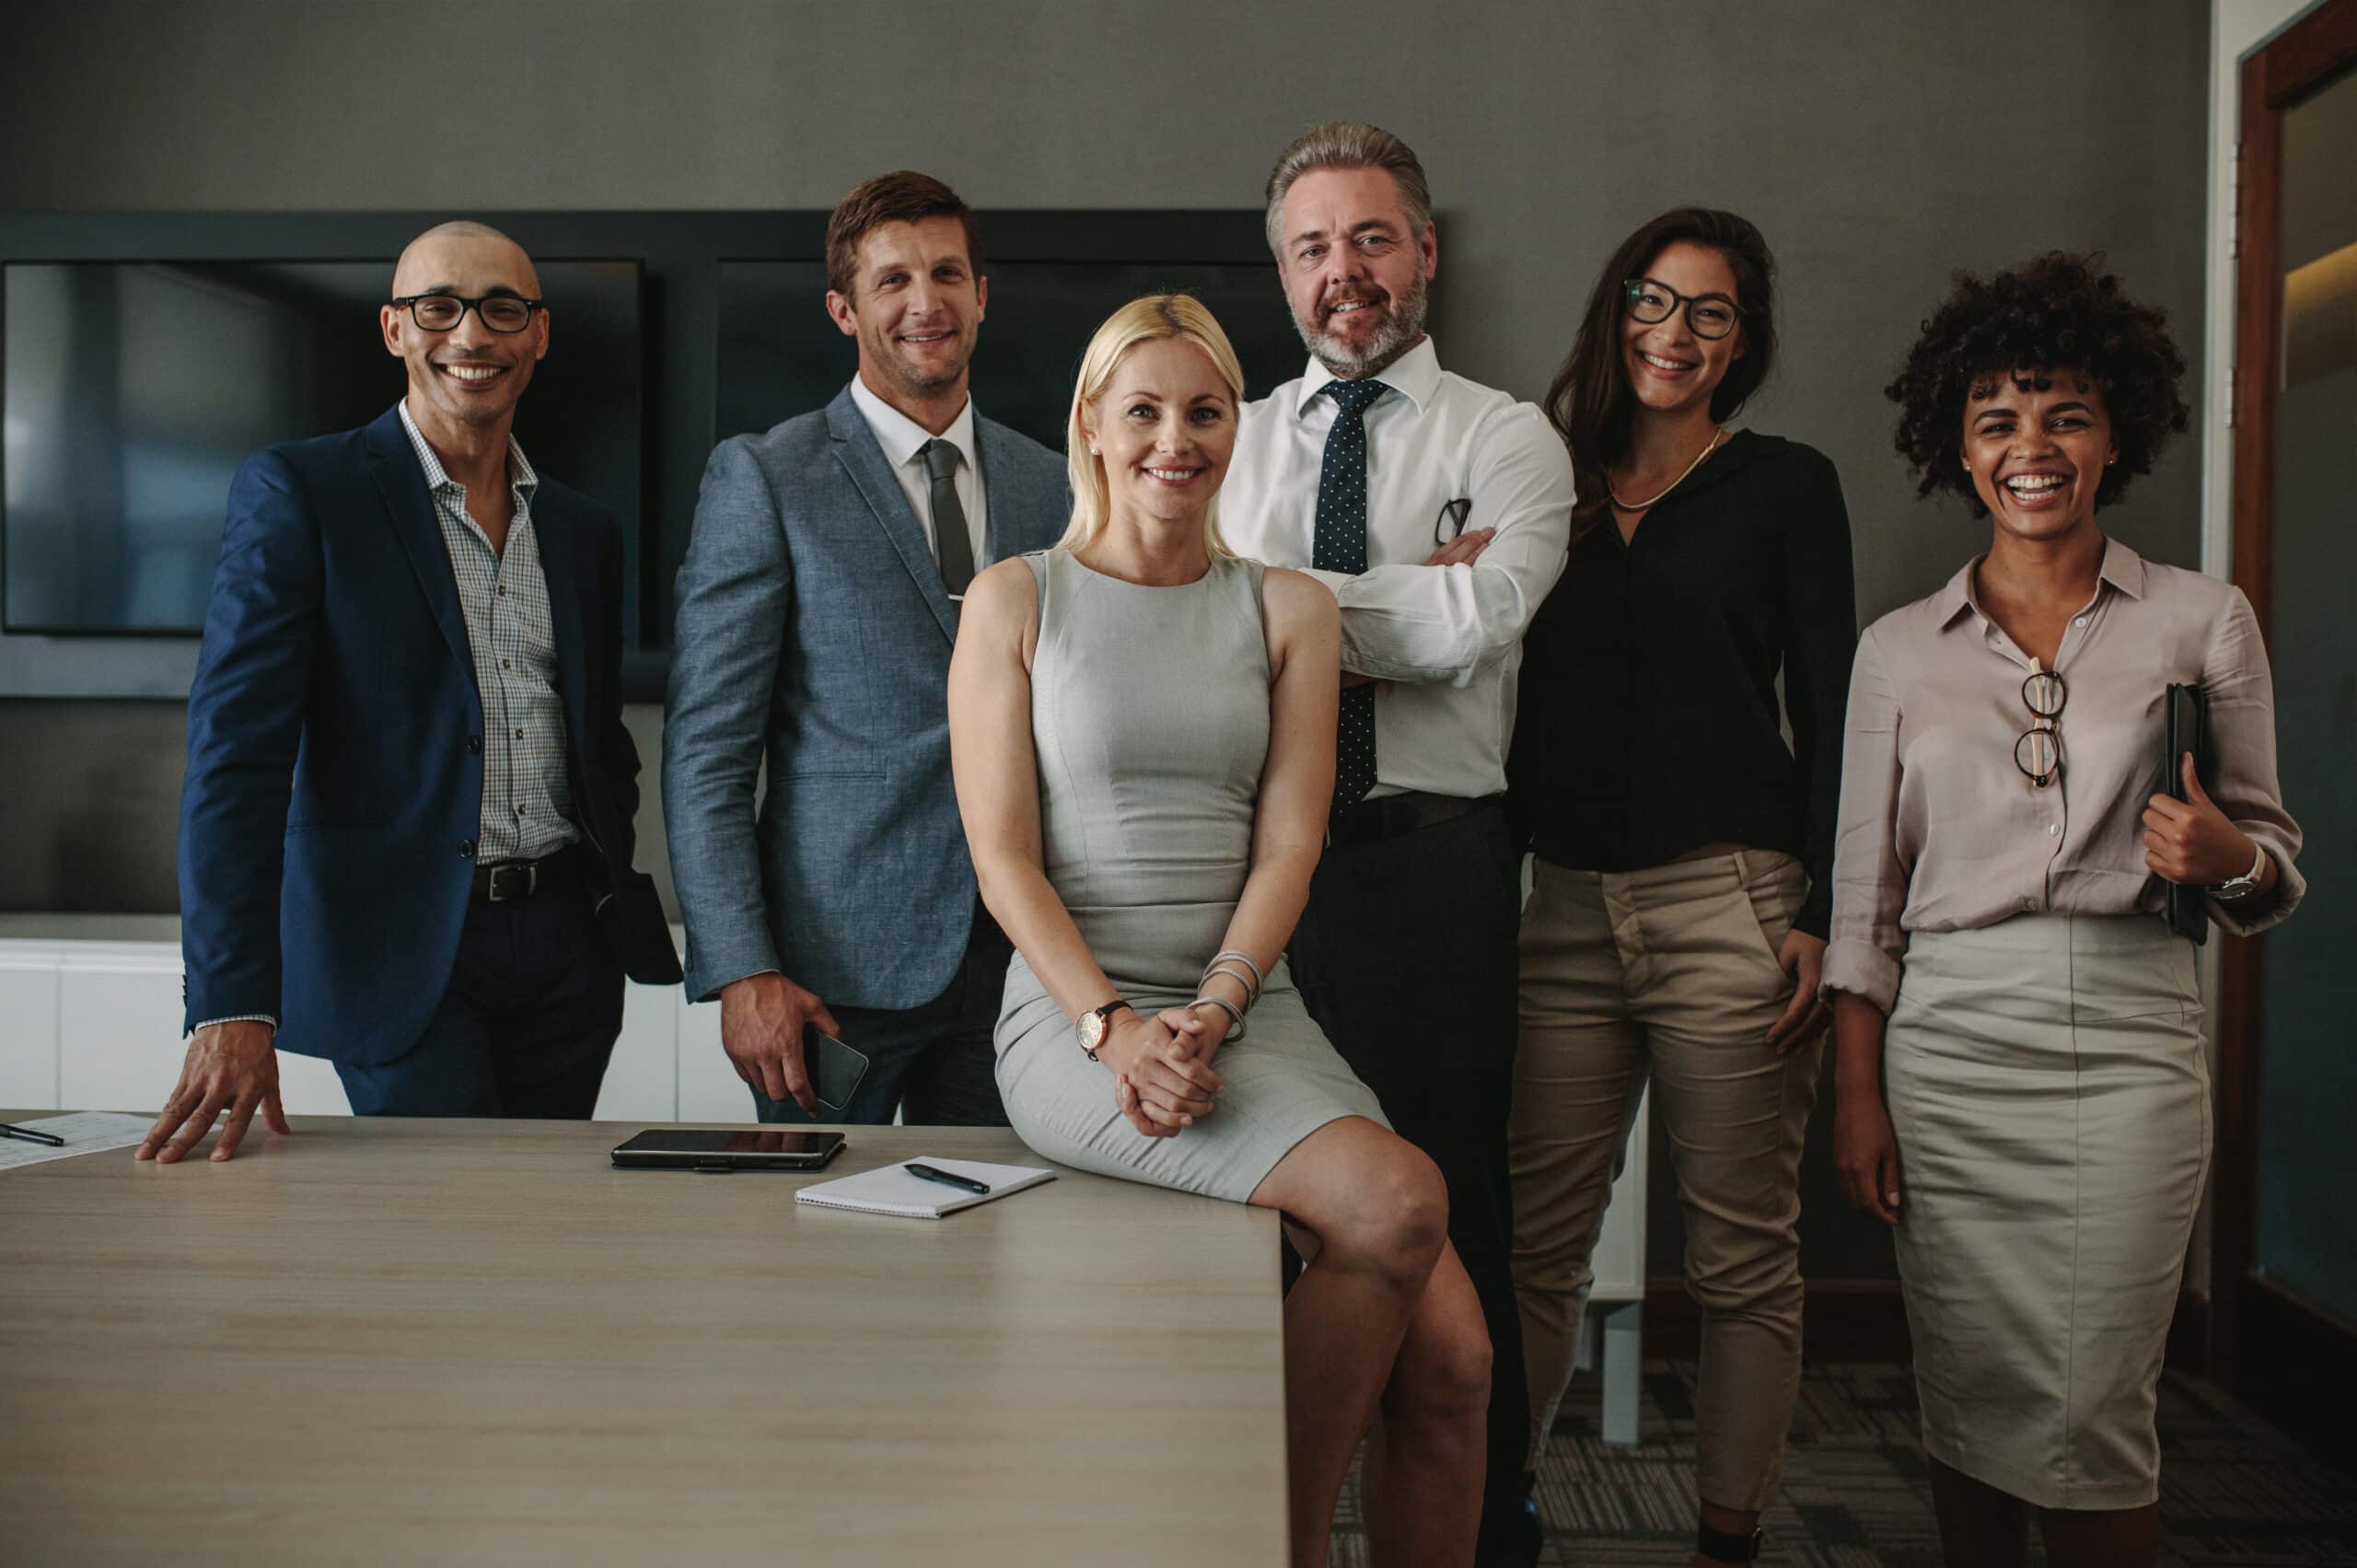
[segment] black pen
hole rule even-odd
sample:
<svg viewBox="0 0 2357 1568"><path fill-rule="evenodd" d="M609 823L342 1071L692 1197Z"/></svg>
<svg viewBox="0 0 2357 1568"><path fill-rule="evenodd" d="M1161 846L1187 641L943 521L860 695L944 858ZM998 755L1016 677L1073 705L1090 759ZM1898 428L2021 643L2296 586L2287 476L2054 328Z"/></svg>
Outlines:
<svg viewBox="0 0 2357 1568"><path fill-rule="evenodd" d="M992 1190L988 1185L966 1177L910 1161L901 1167L920 1179L960 1189L980 1195L989 1195Z"/></svg>
<svg viewBox="0 0 2357 1568"><path fill-rule="evenodd" d="M64 1138L45 1132L0 1122L0 1136L12 1137L54 1147L64 1147L66 1142Z"/></svg>

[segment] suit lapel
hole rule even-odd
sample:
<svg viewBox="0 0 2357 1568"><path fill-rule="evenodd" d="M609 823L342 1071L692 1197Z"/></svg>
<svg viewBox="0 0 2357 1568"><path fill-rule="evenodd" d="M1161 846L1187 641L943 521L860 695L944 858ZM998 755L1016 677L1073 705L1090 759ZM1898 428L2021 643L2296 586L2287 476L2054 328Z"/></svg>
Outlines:
<svg viewBox="0 0 2357 1568"><path fill-rule="evenodd" d="M1000 425L978 416L975 422L981 478L986 485L989 564L1034 550L1051 546L1061 535L1069 517L1040 517L1039 514L1055 505L1047 494L1034 494L1023 480L1024 465L1016 459L1010 444L1018 437Z"/></svg>
<svg viewBox="0 0 2357 1568"><path fill-rule="evenodd" d="M945 637L954 644L958 622L956 608L948 599L921 522L913 514L872 432L847 389L830 403L826 412L833 450L923 593Z"/></svg>
<svg viewBox="0 0 2357 1568"><path fill-rule="evenodd" d="M386 505L390 521L450 651L472 679L472 656L454 574L424 473L395 407L373 424L367 433L374 479Z"/></svg>
<svg viewBox="0 0 2357 1568"><path fill-rule="evenodd" d="M582 610L583 590L577 548L578 532L573 514L544 477L535 494L532 509L533 530L550 602L561 699L575 734L584 733L589 709L586 686L588 655Z"/></svg>

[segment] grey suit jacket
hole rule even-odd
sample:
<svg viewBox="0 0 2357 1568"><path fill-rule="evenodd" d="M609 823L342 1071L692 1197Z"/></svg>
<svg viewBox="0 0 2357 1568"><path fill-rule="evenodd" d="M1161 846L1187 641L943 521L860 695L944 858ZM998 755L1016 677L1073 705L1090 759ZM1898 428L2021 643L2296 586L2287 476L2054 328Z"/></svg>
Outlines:
<svg viewBox="0 0 2357 1568"><path fill-rule="evenodd" d="M969 940L979 895L953 793L945 685L958 621L921 526L847 388L824 410L721 443L710 458L678 587L679 610L668 698L662 781L673 877L687 926L687 994L703 1001L734 979L776 968L830 1004L900 1010L930 1002L949 984ZM1070 503L1063 458L1009 429L977 417L980 478L986 488L989 562L1052 545L1069 521ZM768 783L756 817L756 785L765 761Z"/></svg>

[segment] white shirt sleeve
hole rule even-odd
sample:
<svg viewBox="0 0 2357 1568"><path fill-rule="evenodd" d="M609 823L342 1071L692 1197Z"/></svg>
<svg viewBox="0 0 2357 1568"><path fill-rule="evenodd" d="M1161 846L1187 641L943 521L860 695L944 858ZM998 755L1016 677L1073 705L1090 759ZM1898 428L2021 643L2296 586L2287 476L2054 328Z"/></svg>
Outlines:
<svg viewBox="0 0 2357 1568"><path fill-rule="evenodd" d="M1438 567L1414 563L1386 564L1356 575L1322 572L1311 574L1333 589L1341 610L1344 668L1382 679L1467 686L1477 673L1506 657L1515 648L1567 562L1573 486L1569 453L1536 407L1518 403L1502 410L1480 429L1472 459L1469 528L1489 527L1498 530L1475 563Z"/></svg>

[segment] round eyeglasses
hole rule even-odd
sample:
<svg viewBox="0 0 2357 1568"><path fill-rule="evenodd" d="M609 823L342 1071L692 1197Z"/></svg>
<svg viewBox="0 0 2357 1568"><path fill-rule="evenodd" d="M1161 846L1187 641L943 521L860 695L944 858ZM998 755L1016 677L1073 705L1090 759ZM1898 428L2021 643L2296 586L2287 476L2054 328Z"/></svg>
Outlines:
<svg viewBox="0 0 2357 1568"><path fill-rule="evenodd" d="M1624 286L1628 314L1640 323L1654 324L1666 320L1682 305L1689 326L1696 336L1707 340L1720 340L1733 331L1744 311L1723 296L1685 296L1657 281L1642 277L1626 280Z"/></svg>
<svg viewBox="0 0 2357 1568"><path fill-rule="evenodd" d="M545 302L505 294L470 298L443 293L396 297L389 302L394 308L406 308L420 330L443 332L457 328L469 309L473 309L486 327L498 333L515 333L528 327L533 312Z"/></svg>
<svg viewBox="0 0 2357 1568"><path fill-rule="evenodd" d="M2023 700L2032 714L2032 726L2015 742L2014 758L2018 769L2041 790L2050 784L2061 771L2061 751L2057 721L2067 702L2067 687L2059 673L2045 669L2034 659L2031 672L2022 684Z"/></svg>

